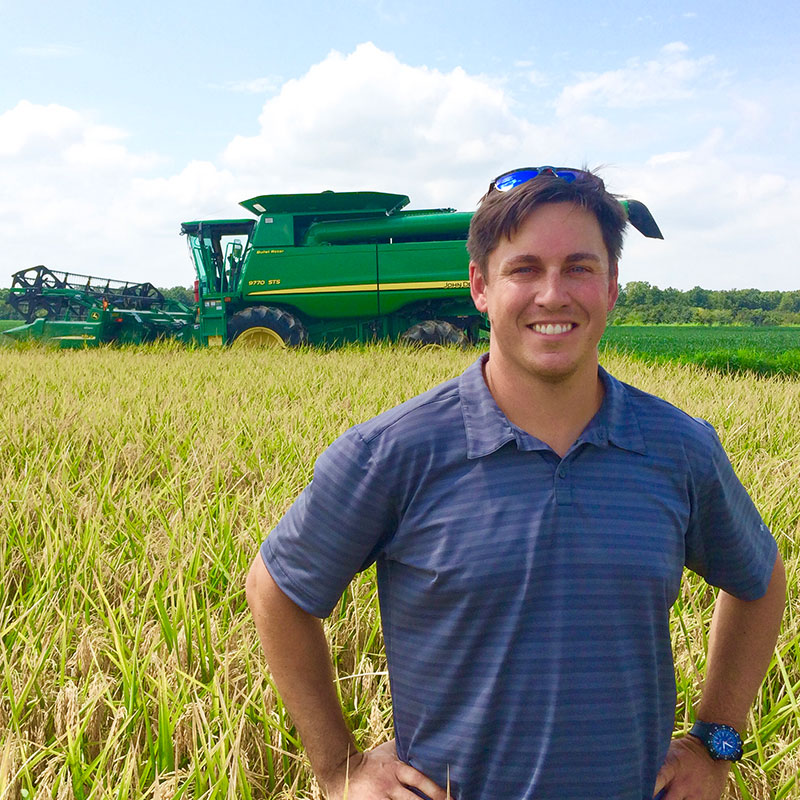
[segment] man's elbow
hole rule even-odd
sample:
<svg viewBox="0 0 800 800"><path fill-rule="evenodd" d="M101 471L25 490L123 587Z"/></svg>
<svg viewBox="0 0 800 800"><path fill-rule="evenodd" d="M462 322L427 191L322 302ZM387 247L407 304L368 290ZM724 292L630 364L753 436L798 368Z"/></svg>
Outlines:
<svg viewBox="0 0 800 800"><path fill-rule="evenodd" d="M268 615L282 617L304 615L305 613L277 584L265 565L259 552L254 559L247 575L245 588L247 601L256 622Z"/></svg>
<svg viewBox="0 0 800 800"><path fill-rule="evenodd" d="M787 587L785 569L780 553L778 553L776 559L768 586L765 595L772 598L775 605L780 607L782 615L786 605L786 591Z"/></svg>
<svg viewBox="0 0 800 800"><path fill-rule="evenodd" d="M255 615L269 604L270 600L277 588L273 579L266 567L260 554L257 553L251 565L246 578L245 588L247 601L251 611Z"/></svg>

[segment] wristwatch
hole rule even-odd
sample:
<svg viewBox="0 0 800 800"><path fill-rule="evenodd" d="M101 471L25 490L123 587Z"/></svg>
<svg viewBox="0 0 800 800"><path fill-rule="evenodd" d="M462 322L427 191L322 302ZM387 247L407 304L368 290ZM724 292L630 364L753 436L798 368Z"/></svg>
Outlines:
<svg viewBox="0 0 800 800"><path fill-rule="evenodd" d="M689 734L700 740L706 747L712 759L735 762L741 759L743 750L741 737L735 729L729 725L696 721Z"/></svg>

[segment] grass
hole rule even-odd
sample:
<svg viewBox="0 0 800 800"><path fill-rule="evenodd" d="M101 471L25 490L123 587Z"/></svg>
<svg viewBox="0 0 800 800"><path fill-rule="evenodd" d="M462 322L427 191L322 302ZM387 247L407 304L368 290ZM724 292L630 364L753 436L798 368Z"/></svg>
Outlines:
<svg viewBox="0 0 800 800"><path fill-rule="evenodd" d="M740 326L718 327L696 326L610 326L602 339L606 349L628 353L637 358L656 363L675 361L684 364L695 364L725 373L767 375L800 375L800 327L744 327Z"/></svg>
<svg viewBox="0 0 800 800"><path fill-rule="evenodd" d="M244 576L260 542L310 478L314 459L345 428L462 371L476 353L440 350L411 351L380 347L325 351L246 353L165 346L75 351L5 347L0 354L0 376L7 400L0 414L1 477L4 490L0 495L0 659L0 799L5 800L116 798L319 798L290 720L264 668L243 595ZM648 363L609 351L603 361L614 374L714 422L738 472L777 537L790 574L791 600L771 671L752 714L745 759L731 783L730 798L800 798L800 638L797 615L800 439L798 382L781 376L753 381L692 367ZM391 737L391 708L372 571L356 578L327 624L340 694L359 743L366 747ZM672 617L679 699L676 729L686 730L698 692L712 592L690 575Z"/></svg>

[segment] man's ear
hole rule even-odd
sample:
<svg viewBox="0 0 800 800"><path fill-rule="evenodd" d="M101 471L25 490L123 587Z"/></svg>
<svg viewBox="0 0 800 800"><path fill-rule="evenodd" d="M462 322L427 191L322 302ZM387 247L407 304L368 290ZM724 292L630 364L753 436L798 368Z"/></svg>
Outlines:
<svg viewBox="0 0 800 800"><path fill-rule="evenodd" d="M471 297L476 308L479 312L484 313L487 311L488 307L486 296L486 282L481 271L479 266L474 262L470 262L469 267L469 276Z"/></svg>
<svg viewBox="0 0 800 800"><path fill-rule="evenodd" d="M609 290L607 311L610 312L614 307L619 295L618 274L618 267L617 263L610 264L609 275Z"/></svg>

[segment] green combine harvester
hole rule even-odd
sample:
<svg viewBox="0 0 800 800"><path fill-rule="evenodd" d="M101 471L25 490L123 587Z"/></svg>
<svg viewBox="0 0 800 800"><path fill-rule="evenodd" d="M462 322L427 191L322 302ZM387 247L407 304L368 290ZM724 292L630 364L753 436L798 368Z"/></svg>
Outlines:
<svg viewBox="0 0 800 800"><path fill-rule="evenodd" d="M67 347L94 345L109 342L137 343L167 337L209 346L333 344L381 339L426 344L464 344L477 341L486 332L486 322L473 306L469 290L466 242L471 213L457 213L452 209L406 210L408 196L375 192L324 192L316 194L264 195L240 203L257 218L184 222L180 230L187 238L196 276L194 309L168 300L149 283L137 284L56 272L41 266L15 273L8 302L24 316L26 323L4 333L11 337L49 339Z"/></svg>

